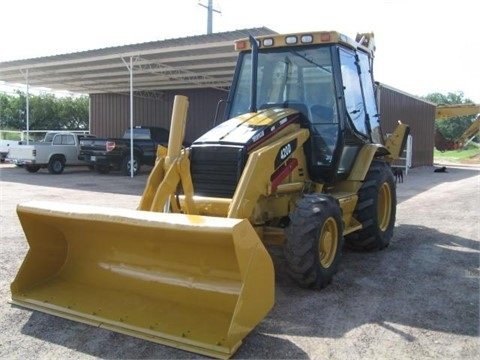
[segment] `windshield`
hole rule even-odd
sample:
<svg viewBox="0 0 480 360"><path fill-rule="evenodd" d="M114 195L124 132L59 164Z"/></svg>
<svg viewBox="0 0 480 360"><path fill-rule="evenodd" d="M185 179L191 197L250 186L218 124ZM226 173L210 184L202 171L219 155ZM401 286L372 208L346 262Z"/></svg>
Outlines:
<svg viewBox="0 0 480 360"><path fill-rule="evenodd" d="M287 107L292 104L301 104L306 111L302 111L313 123L317 122L314 118L320 107L324 107L330 118L321 121L335 122L336 107L333 95L333 85L332 62L330 52L330 47L294 48L270 50L260 50L258 56L257 93L257 105L259 110L273 105ZM237 81L233 92L232 105L230 111L230 118L248 112L250 100L251 60L251 53L245 53L242 58Z"/></svg>

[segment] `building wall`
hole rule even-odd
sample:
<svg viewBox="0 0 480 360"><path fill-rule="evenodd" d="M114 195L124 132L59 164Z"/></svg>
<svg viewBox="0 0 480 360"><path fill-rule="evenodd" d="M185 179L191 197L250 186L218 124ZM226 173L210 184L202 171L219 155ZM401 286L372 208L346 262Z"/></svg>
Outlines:
<svg viewBox="0 0 480 360"><path fill-rule="evenodd" d="M219 100L227 98L228 92L215 89L200 89L196 90L185 90L165 91L147 96L134 95L133 125L156 126L170 128L171 117L175 95L183 95L188 97L189 101L185 140L191 142L211 128L213 124L217 106ZM121 137L126 129L130 126L130 94L90 94L91 133L101 137Z"/></svg>
<svg viewBox="0 0 480 360"><path fill-rule="evenodd" d="M410 133L413 137L412 156L412 166L433 166L434 133L435 105L434 104L385 85L380 85L377 92L379 107L379 111L381 118L381 124L384 134L392 133L399 121L410 126Z"/></svg>
<svg viewBox="0 0 480 360"><path fill-rule="evenodd" d="M392 133L399 120L410 125L410 132L413 137L413 147L412 166L433 166L434 130L435 104L423 100L385 85L380 85L377 93L383 133ZM195 89L193 90L183 90L163 91L154 97L142 97L138 94L134 98L134 125L142 125L159 126L169 129L174 99L175 95L183 95L189 97L189 109L188 113L185 140L191 143L213 126L218 101L227 98L227 92L215 89ZM91 94L91 133L101 137L120 137L129 126L130 98L128 94Z"/></svg>

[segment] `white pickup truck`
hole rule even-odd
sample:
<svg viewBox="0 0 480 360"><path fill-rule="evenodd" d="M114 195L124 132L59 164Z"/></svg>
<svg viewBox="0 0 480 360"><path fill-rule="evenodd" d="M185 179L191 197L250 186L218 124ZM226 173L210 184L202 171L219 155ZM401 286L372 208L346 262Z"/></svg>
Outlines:
<svg viewBox="0 0 480 360"><path fill-rule="evenodd" d="M11 146L17 146L23 139L23 135L21 131L9 130L0 130L0 162L4 162L9 151Z"/></svg>
<svg viewBox="0 0 480 360"><path fill-rule="evenodd" d="M8 154L11 147L16 146L19 144L20 140L5 140L1 139L0 142L0 162L4 162Z"/></svg>
<svg viewBox="0 0 480 360"><path fill-rule="evenodd" d="M61 132L47 133L45 142L36 142L30 145L19 145L10 147L6 160L7 162L22 166L29 172L36 172L42 168L47 168L51 174L61 174L66 166L80 165L85 166L85 162L78 159L80 145L80 140L86 138L95 138L94 135L71 133L73 132Z"/></svg>

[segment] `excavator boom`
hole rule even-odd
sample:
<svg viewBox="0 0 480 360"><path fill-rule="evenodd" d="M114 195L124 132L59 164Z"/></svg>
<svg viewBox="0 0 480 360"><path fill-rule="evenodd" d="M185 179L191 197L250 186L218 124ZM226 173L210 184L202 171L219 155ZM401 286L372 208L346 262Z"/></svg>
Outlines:
<svg viewBox="0 0 480 360"><path fill-rule="evenodd" d="M453 104L451 105L438 105L436 108L436 112L435 116L436 120L445 120L462 116L466 116L478 114L471 124L455 141L450 141L444 138L444 136L437 130L435 142L435 146L439 151L459 149L467 145L474 137L480 133L480 104Z"/></svg>
<svg viewBox="0 0 480 360"><path fill-rule="evenodd" d="M440 120L449 118L453 117L473 115L479 113L480 113L480 104L453 104L451 105L437 105L436 109L435 118L436 120Z"/></svg>

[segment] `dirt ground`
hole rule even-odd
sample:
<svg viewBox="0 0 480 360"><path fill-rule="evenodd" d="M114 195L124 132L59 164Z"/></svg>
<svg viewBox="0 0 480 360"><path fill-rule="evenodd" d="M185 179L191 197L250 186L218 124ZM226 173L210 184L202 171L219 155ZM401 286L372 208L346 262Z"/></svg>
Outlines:
<svg viewBox="0 0 480 360"><path fill-rule="evenodd" d="M286 274L280 249L270 248L276 269L276 292L274 308L262 322L251 332L233 358L242 359L478 359L480 351L479 331L480 289L480 166L455 166L448 164L445 173L433 173L433 166L410 169L403 182L397 184L398 202L395 235L389 247L382 251L368 253L345 250L340 270L331 286L321 291L302 290ZM136 209L147 178L146 171L133 179L113 173L106 175L91 173L85 168L67 168L64 174L54 176L43 170L34 175L6 163L0 166L1 227L0 254L0 359L86 359L90 358L119 359L173 359L202 358L198 355L12 305L10 286L27 252L27 244L15 211L16 204L30 200L44 200L118 207Z"/></svg>

